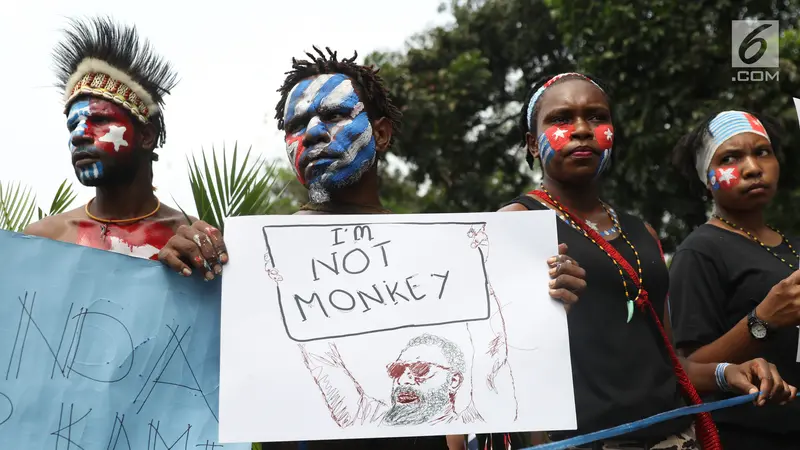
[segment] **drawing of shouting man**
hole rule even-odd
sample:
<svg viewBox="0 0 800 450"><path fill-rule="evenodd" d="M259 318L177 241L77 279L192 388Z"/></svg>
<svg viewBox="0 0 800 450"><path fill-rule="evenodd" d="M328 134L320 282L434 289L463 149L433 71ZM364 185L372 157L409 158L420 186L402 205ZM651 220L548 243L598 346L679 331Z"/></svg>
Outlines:
<svg viewBox="0 0 800 450"><path fill-rule="evenodd" d="M388 402L367 395L360 384L346 367L336 344L328 343L329 351L322 355L309 353L304 344L300 345L304 360L323 396L335 422L342 428L358 424L384 424L393 426L446 423L458 420L467 423L482 419L471 403L461 414L455 409L456 397L463 384L466 367L463 351L454 343L435 335L423 334L412 339L400 353L397 359L387 365L387 373L393 382Z"/></svg>

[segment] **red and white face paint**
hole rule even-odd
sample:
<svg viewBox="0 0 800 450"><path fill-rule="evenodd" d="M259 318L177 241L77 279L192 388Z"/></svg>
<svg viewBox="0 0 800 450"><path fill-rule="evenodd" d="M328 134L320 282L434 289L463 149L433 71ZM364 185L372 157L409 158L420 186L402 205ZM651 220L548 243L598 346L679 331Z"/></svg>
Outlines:
<svg viewBox="0 0 800 450"><path fill-rule="evenodd" d="M135 131L133 121L124 108L110 101L94 97L74 102L71 106L67 115L67 126L70 132L69 147L73 157L78 154L88 159L86 163L77 162L75 169L80 181L85 184L90 181L102 178L103 172L102 158L113 157L120 153L130 152L134 146Z"/></svg>
<svg viewBox="0 0 800 450"><path fill-rule="evenodd" d="M729 165L731 166L722 166L708 171L708 180L710 185L713 190L720 190L718 189L728 190L738 185L741 177L737 166Z"/></svg>
<svg viewBox="0 0 800 450"><path fill-rule="evenodd" d="M538 144L543 164L548 165L555 153L563 149L571 140L572 134L575 130L575 126L570 124L564 124L548 127L539 137ZM610 162L614 138L614 130L612 125L608 124L604 124L596 127L593 131L595 139L598 142L600 150L602 151L596 174L600 174L606 169Z"/></svg>
<svg viewBox="0 0 800 450"><path fill-rule="evenodd" d="M599 145L600 149L604 151L612 149L614 138L614 131L612 125L604 124L605 125L600 125L595 128L594 131L595 138Z"/></svg>
<svg viewBox="0 0 800 450"><path fill-rule="evenodd" d="M540 154L544 165L549 164L556 152L561 150L571 141L572 135L575 129L574 125L567 124L563 125L556 125L548 127L539 137L538 141Z"/></svg>

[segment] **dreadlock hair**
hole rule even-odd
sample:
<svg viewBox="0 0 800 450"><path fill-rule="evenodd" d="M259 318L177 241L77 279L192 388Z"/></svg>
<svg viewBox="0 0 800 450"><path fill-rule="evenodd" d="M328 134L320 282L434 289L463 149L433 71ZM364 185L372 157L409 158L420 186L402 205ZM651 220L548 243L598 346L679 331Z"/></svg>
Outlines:
<svg viewBox="0 0 800 450"><path fill-rule="evenodd" d="M521 146L525 150L527 163L531 169L534 167L534 157L527 148L527 132L537 133L536 125L541 102L541 96L534 107L531 117L531 123L528 122L527 115L528 106L535 92L557 74L542 75L528 91L522 104L518 122L518 126L520 133ZM592 75L583 73L584 76L600 86L610 106L611 100L607 86L602 80ZM576 75L567 75L555 81L550 87L568 80L582 80L584 79ZM615 134L614 139L615 143L619 142L618 135L619 133L615 125ZM611 152L612 164L616 158L616 152ZM613 121L613 109L612 111L612 123Z"/></svg>
<svg viewBox="0 0 800 450"><path fill-rule="evenodd" d="M278 91L281 97L275 108L279 131L283 130L285 110L288 95L293 87L302 80L315 75L340 73L348 77L356 84L360 91L359 95L363 96L366 110L369 118L375 120L385 117L389 119L392 125L392 143L396 135L400 132L402 113L394 104L391 99L389 90L385 87L383 79L377 73L381 70L372 66L365 66L354 63L359 53L355 52L352 58L337 60L337 53L326 46L327 56L318 47L312 46L317 55L306 52L310 60L299 60L292 57L292 70L285 72L287 76Z"/></svg>
<svg viewBox="0 0 800 450"><path fill-rule="evenodd" d="M96 17L84 22L70 18L71 29L64 30L66 38L56 46L53 52L58 89L64 90L81 63L88 58L100 60L126 74L143 88L159 106L159 110L149 118L157 132L156 148L161 147L167 138L163 115L164 96L170 93L177 83L177 76L170 63L155 53L148 39L141 42L135 26L123 26L116 23L109 17Z"/></svg>
<svg viewBox="0 0 800 450"><path fill-rule="evenodd" d="M709 128L711 121L722 111L718 111L706 117L706 118L690 132L681 137L676 144L672 151L672 163L690 184L691 189L707 199L709 194L705 184L698 179L696 165L698 151L706 145L706 139L709 135L713 136ZM736 110L751 114L758 119L764 127L769 137L772 148L779 162L783 162L783 155L781 145L782 128L778 122L771 117L759 114L743 109Z"/></svg>

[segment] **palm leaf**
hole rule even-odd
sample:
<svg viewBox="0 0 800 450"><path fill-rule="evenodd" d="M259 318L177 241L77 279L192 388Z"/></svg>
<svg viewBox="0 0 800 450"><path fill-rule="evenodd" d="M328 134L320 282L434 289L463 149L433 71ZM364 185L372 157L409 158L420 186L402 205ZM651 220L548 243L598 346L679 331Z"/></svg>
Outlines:
<svg viewBox="0 0 800 450"><path fill-rule="evenodd" d="M251 147L239 163L238 142L233 147L230 166L228 162L228 153L224 146L219 156L213 145L210 159L204 151L199 159L193 155L190 161L187 157L191 187L199 218L220 229L224 230L224 221L227 217L268 214L276 195L273 187L279 179L275 163L268 165L262 155L251 159Z"/></svg>
<svg viewBox="0 0 800 450"><path fill-rule="evenodd" d="M18 182L13 182L5 187L0 182L0 229L3 229L16 232L22 232L30 222L36 209L36 197L32 192L31 188Z"/></svg>
<svg viewBox="0 0 800 450"><path fill-rule="evenodd" d="M67 184L66 178L59 187L53 199L48 213L44 213L42 209L38 207L38 218L40 220L46 216L50 216L63 213L72 203L75 199L77 195L74 191L71 183Z"/></svg>

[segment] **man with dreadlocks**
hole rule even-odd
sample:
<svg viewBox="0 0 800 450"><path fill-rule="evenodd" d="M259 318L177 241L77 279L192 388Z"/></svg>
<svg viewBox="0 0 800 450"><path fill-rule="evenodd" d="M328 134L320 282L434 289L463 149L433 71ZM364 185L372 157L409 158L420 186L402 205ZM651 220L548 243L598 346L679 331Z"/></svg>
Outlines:
<svg viewBox="0 0 800 450"><path fill-rule="evenodd" d="M400 126L401 112L392 102L376 69L355 64L357 53L351 58L338 61L336 53L326 48L328 56L315 47L318 56L307 52L310 60L292 60L292 68L280 89L281 98L276 107L278 129L284 131L288 158L298 179L309 191L309 202L301 208L301 213L328 213L337 214L360 213L389 213L381 206L377 165L378 155L387 150Z"/></svg>
<svg viewBox="0 0 800 450"><path fill-rule="evenodd" d="M83 185L95 187L95 197L84 206L68 212L46 218L27 227L25 233L62 241L113 251L136 257L154 259L185 218L180 212L161 204L152 187L152 162L158 159L153 150L163 145L166 134L163 112L163 98L176 84L176 76L169 63L154 53L148 41L141 42L135 27L118 25L109 18L95 18L84 22L75 19L54 51L59 89L63 89L64 112L70 136L68 144L76 176Z"/></svg>

